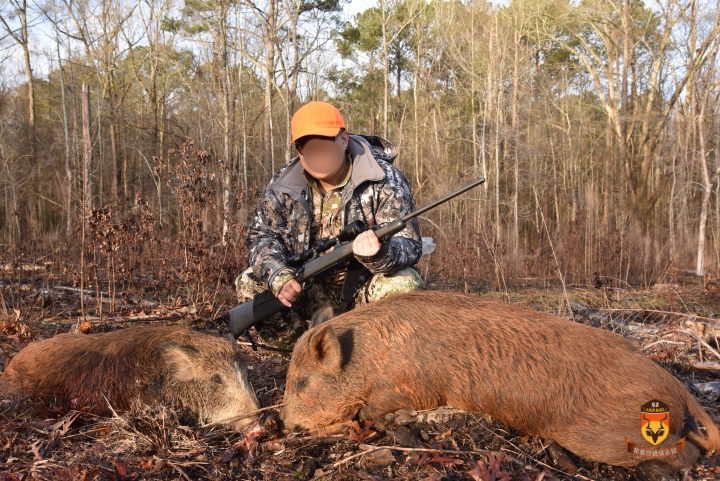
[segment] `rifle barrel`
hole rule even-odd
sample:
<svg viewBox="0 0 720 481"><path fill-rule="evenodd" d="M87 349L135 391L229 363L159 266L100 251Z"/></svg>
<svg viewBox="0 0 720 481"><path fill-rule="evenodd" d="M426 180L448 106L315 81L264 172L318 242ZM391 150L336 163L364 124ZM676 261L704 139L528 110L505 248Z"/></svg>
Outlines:
<svg viewBox="0 0 720 481"><path fill-rule="evenodd" d="M485 182L487 180L483 177L437 200L409 214L402 218L403 221L406 222L413 218L418 216L429 210L430 210L467 191Z"/></svg>

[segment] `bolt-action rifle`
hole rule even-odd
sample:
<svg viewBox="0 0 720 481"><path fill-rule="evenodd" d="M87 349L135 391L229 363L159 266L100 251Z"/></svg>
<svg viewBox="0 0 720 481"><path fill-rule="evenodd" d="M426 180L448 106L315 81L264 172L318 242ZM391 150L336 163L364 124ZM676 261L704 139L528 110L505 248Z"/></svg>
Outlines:
<svg viewBox="0 0 720 481"><path fill-rule="evenodd" d="M340 234L334 237L321 240L313 247L301 253L294 255L287 259L289 265L296 268L295 279L301 283L342 263L353 256L352 244L355 237L369 228L363 221L355 221L344 228ZM254 296L253 300L244 303L230 310L230 328L232 335L236 338L240 337L244 332L258 322L275 314L289 309L269 289ZM481 178L403 217L373 229L379 241L388 238L404 229L408 221L485 182L486 178ZM334 246L331 252L324 253Z"/></svg>

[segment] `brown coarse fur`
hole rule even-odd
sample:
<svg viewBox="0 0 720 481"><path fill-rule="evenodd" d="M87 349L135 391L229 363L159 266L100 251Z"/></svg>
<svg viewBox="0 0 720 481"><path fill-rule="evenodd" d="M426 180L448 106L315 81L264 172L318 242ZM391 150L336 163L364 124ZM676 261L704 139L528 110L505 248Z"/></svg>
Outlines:
<svg viewBox="0 0 720 481"><path fill-rule="evenodd" d="M465 294L427 291L388 297L335 318L306 332L298 341L289 365L282 418L288 428L303 427L314 429L347 421L357 416L382 422L385 414L402 408L425 409L443 406L484 413L525 434L551 439L584 459L622 466L634 466L645 460L627 451L626 438L642 448L652 447L641 435L640 406L656 398L670 406L670 434L657 448L673 446L683 435L689 441L678 455L660 459L670 468L675 470L695 464L699 455L698 446L708 450L720 450L720 432L709 415L677 379L630 345L622 336L555 316ZM705 435L697 430L695 420L705 428Z"/></svg>
<svg viewBox="0 0 720 481"><path fill-rule="evenodd" d="M63 334L31 344L17 354L9 363L0 377L0 392L13 396L35 396L62 405L105 415L111 414L110 406L116 410L128 410L134 402L150 403L157 402L188 410L204 422L214 422L256 410L258 403L247 379L247 374L240 357L239 349L227 340L177 327L155 326L144 326L97 334ZM236 428L246 427L253 419L245 419L229 423Z"/></svg>

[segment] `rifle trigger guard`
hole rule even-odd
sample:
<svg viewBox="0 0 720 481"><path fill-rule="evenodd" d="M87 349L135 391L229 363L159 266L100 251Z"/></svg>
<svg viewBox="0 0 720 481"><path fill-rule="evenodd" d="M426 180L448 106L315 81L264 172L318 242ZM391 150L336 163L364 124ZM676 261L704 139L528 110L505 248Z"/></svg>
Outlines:
<svg viewBox="0 0 720 481"><path fill-rule="evenodd" d="M305 267L305 265L303 265L296 270L295 274L295 278L298 279L302 278L304 273Z"/></svg>

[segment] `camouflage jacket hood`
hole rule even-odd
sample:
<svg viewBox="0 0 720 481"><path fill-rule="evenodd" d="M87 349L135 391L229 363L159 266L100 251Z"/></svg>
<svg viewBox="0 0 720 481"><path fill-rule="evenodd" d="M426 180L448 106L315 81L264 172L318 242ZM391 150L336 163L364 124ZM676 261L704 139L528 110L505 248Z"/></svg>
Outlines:
<svg viewBox="0 0 720 481"><path fill-rule="evenodd" d="M302 173L302 165L297 156L283 167L273 178L259 199L257 207L248 228L247 242L250 266L257 277L270 286L277 275L295 271L286 262L287 258L310 247L310 225L313 215L311 188ZM350 180L342 190L342 206L343 226L360 219L370 226L390 222L416 209L408 181L401 171L388 162L373 157L368 144L360 137L351 134L348 147L353 164ZM372 259L360 259L372 273L389 274L416 264L421 255L421 239L417 219L412 219L404 229L384 242L381 251Z"/></svg>

